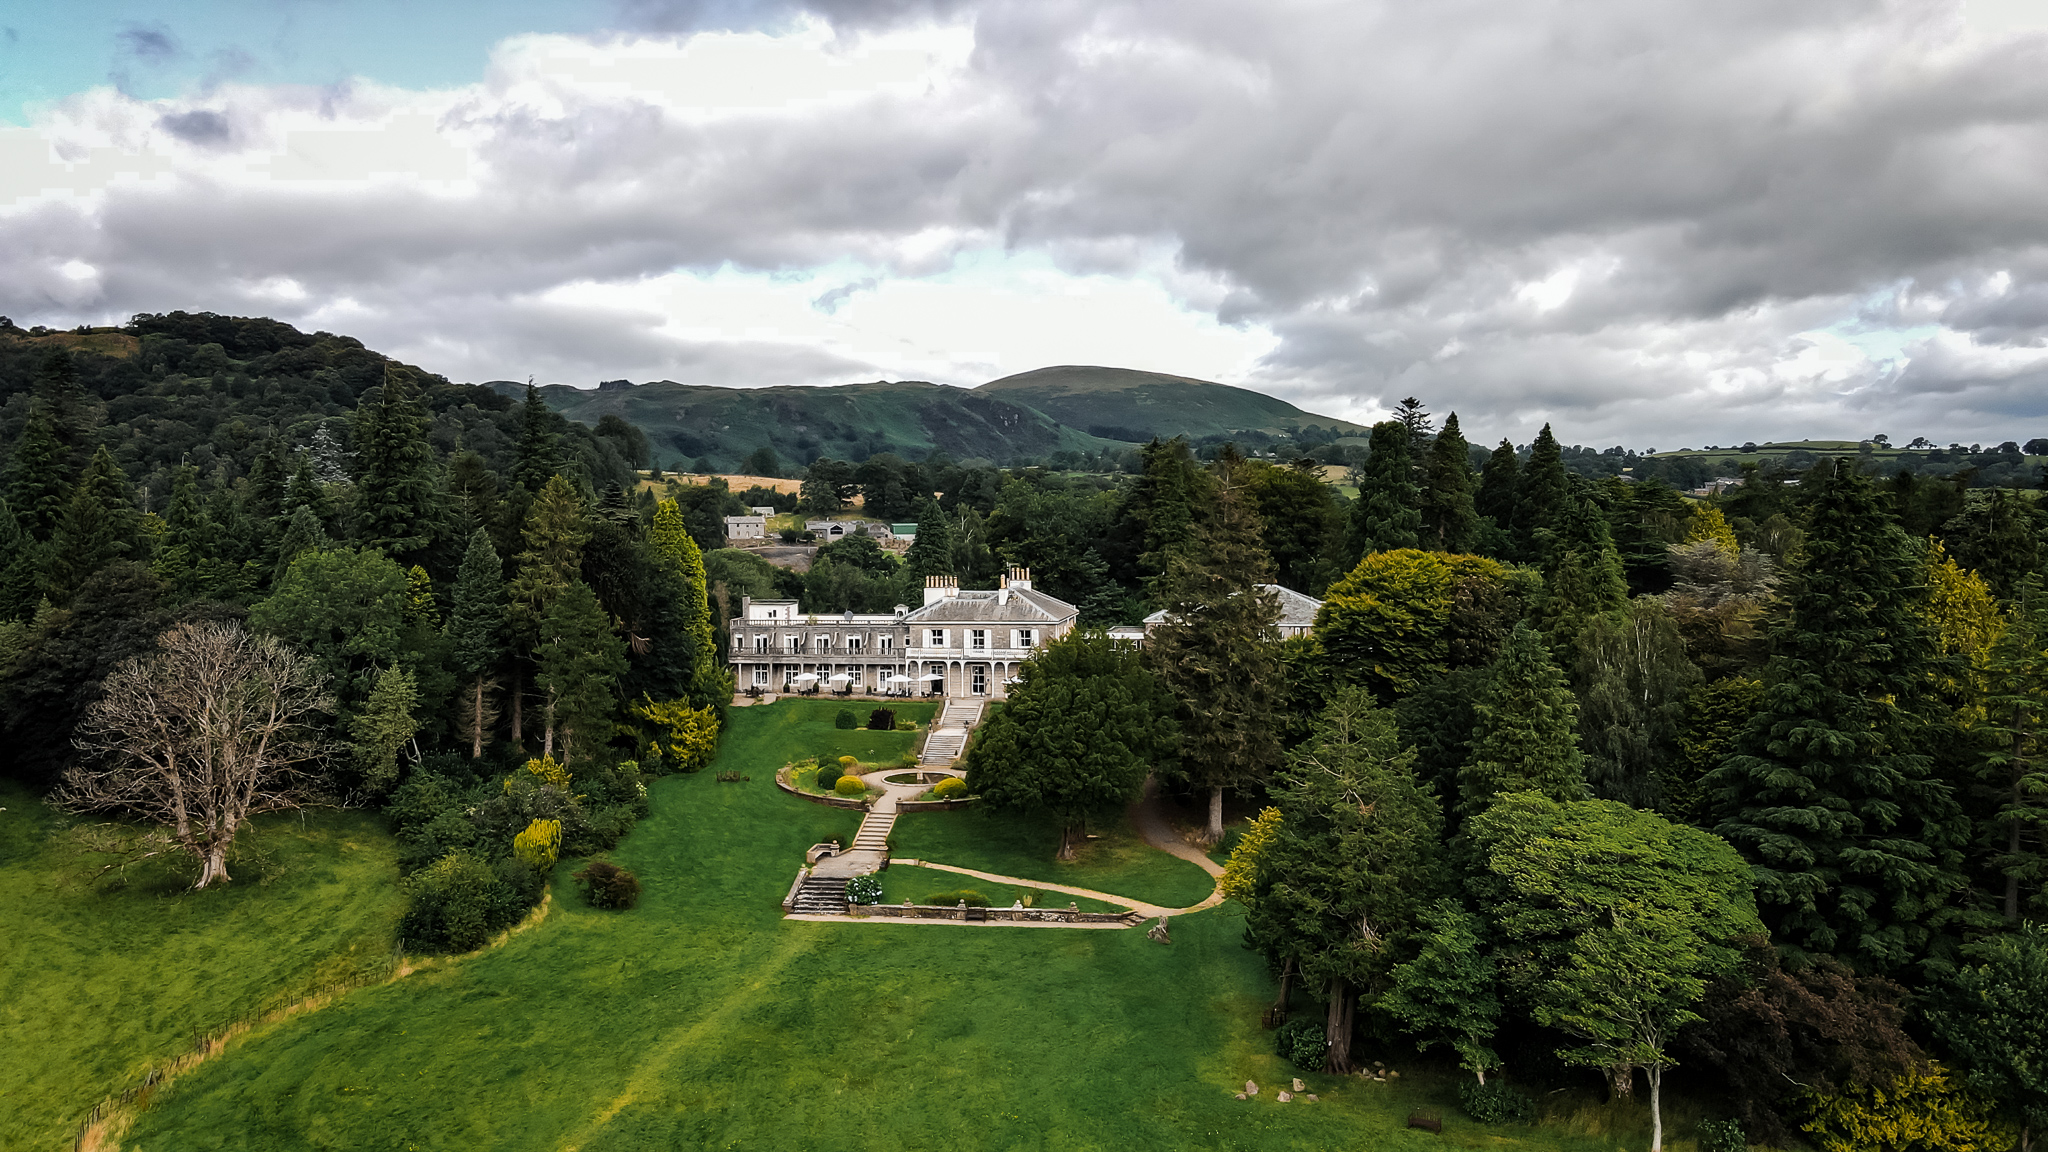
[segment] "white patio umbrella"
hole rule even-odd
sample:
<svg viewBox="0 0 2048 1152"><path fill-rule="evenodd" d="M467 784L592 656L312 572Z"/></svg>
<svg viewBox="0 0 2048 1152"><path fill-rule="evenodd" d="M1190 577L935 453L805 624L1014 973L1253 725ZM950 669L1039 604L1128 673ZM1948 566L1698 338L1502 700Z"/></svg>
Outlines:
<svg viewBox="0 0 2048 1152"><path fill-rule="evenodd" d="M804 673L793 677L793 682L806 683L818 681L818 677L814 674L808 673Z"/></svg>
<svg viewBox="0 0 2048 1152"><path fill-rule="evenodd" d="M842 683L849 682L853 679L849 674L841 673L832 676L828 678L828 683Z"/></svg>
<svg viewBox="0 0 2048 1152"><path fill-rule="evenodd" d="M914 683L914 678L898 674L887 678L886 683L895 684L905 684Z"/></svg>

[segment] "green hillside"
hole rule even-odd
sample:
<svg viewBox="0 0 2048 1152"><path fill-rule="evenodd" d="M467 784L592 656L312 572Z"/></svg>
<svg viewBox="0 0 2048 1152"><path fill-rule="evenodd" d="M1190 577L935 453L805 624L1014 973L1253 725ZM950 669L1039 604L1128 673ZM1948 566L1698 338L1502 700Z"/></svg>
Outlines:
<svg viewBox="0 0 2048 1152"><path fill-rule="evenodd" d="M1363 426L1306 412L1282 400L1252 390L1184 377L1118 368L1070 365L1050 367L1009 376L985 384L974 391L1032 408L1064 424L1102 438L1139 443L1156 436L1185 435L1193 439L1254 430L1278 434L1315 425L1340 432L1366 432Z"/></svg>
<svg viewBox="0 0 2048 1152"><path fill-rule="evenodd" d="M548 403L568 419L591 425L611 414L642 428L664 468L708 458L717 469L732 469L757 448L771 447L785 466L806 464L821 455L857 460L885 451L917 460L938 449L957 459L985 459L999 463L1040 458L1062 451L1094 452L1181 434L1193 439L1249 433L1283 436L1310 427L1344 435L1366 431L1359 425L1309 413L1259 392L1190 378L1116 368L1060 366L1014 375L969 390L922 382L883 382L821 387L728 388L661 381L639 385L618 382L594 390L555 385L541 390ZM516 396L523 386L502 380L489 386Z"/></svg>
<svg viewBox="0 0 2048 1152"><path fill-rule="evenodd" d="M771 447L785 464L806 464L820 455L857 460L885 451L919 460L936 448L958 459L984 458L1001 463L1068 450L1091 452L1115 446L1063 425L1009 398L923 382L883 382L823 387L728 388L661 382L586 390L557 385L541 390L548 403L566 418L593 425L604 415L616 415L643 429L663 467L707 457L720 469L730 469L759 447Z"/></svg>

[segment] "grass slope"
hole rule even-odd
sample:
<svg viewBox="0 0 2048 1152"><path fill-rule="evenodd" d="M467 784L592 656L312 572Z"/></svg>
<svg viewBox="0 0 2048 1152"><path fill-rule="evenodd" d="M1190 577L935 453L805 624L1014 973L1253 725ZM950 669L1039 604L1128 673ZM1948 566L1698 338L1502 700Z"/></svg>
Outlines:
<svg viewBox="0 0 2048 1152"><path fill-rule="evenodd" d="M93 864L50 836L59 819L31 795L7 786L0 796L0 909L6 909L0 939L0 1148L66 1149L83 1114L106 1095L134 1085L147 1068L187 1049L194 1035L259 1009L281 1006L309 987L346 977L387 960L401 906L393 845L377 819L360 813L315 812L259 819L238 845L231 886L202 893L187 890L195 871L158 865L131 870L126 884L80 878Z"/></svg>
<svg viewBox="0 0 2048 1152"><path fill-rule="evenodd" d="M684 467L704 456L722 468L735 467L757 447L771 447L787 467L801 467L821 455L856 461L885 451L918 461L937 448L957 459L984 458L1000 463L1069 449L1094 451L1107 444L1008 399L976 391L920 382L885 382L825 387L723 388L662 381L624 389L583 390L557 385L541 389L547 403L568 418L593 426L605 414L614 414L642 428L663 468Z"/></svg>
<svg viewBox="0 0 2048 1152"><path fill-rule="evenodd" d="M1264 393L1196 379L1127 369L1089 366L1058 366L1012 375L982 385L975 392L1027 406L1067 425L1107 439L1142 442L1153 437L1225 435L1247 429L1276 433L1314 425L1333 429L1366 432L1360 425L1310 413Z"/></svg>
<svg viewBox="0 0 2048 1152"><path fill-rule="evenodd" d="M922 813L900 819L892 832L896 856L967 867L992 873L1109 892L1169 908L1191 906L1210 896L1215 882L1198 866L1151 848L1124 820L1090 829L1098 837L1084 844L1072 863L1055 860L1060 830L1053 819L1000 814L976 804L959 810ZM976 886L973 877L957 876L958 886ZM1064 898L1046 897L1063 905Z"/></svg>
<svg viewBox="0 0 2048 1152"><path fill-rule="evenodd" d="M1324 1103L1279 1105L1272 1089L1290 1078L1256 1019L1274 991L1260 959L1241 945L1242 920L1231 906L1176 920L1170 948L1136 932L782 921L778 903L806 844L852 833L857 813L801 803L767 782L774 766L829 736L814 711L788 703L736 710L714 770L749 773L750 784L717 784L711 771L658 783L652 816L613 854L647 885L641 907L627 913L596 913L568 897L547 920L494 950L353 995L327 1009L269 1029L180 1081L133 1129L125 1147L159 1152L199 1149L405 1148L618 1152L630 1149L1327 1149L1537 1149L1555 1152L1608 1152L1614 1138L1482 1127L1455 1119L1449 1084L1413 1070L1394 1085L1305 1075ZM1444 1109L1444 1136L1403 1130L1410 1106ZM1256 1102L1230 1098L1248 1076L1269 1087Z"/></svg>

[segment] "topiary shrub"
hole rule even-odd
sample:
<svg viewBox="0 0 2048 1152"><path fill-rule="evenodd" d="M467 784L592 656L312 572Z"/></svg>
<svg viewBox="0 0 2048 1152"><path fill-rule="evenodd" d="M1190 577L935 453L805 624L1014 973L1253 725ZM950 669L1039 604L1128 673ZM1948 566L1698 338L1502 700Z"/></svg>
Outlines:
<svg viewBox="0 0 2048 1152"><path fill-rule="evenodd" d="M878 877L870 874L853 877L847 882L846 895L849 904L862 905L877 905L882 899L882 886Z"/></svg>
<svg viewBox="0 0 2048 1152"><path fill-rule="evenodd" d="M1486 1124L1525 1123L1533 1117L1533 1104L1527 1096L1509 1086L1502 1080L1497 1079L1483 1085L1473 1081L1465 1082L1460 1090L1460 1103L1465 1112L1473 1119Z"/></svg>
<svg viewBox="0 0 2048 1152"><path fill-rule="evenodd" d="M934 799L943 799L966 794L969 788L963 779L956 777L950 777L941 781L931 789Z"/></svg>
<svg viewBox="0 0 2048 1152"><path fill-rule="evenodd" d="M894 726L894 730L900 732L915 732L917 728L916 724L912 721L908 720L898 720Z"/></svg>
<svg viewBox="0 0 2048 1152"><path fill-rule="evenodd" d="M922 903L929 905L956 906L963 902L971 907L990 907L990 901L985 895L974 890L951 890L927 894Z"/></svg>
<svg viewBox="0 0 2048 1152"><path fill-rule="evenodd" d="M635 906L642 890L636 876L628 870L602 860L593 860L582 869L571 874L581 890L586 901L593 907L612 910L625 910Z"/></svg>
<svg viewBox="0 0 2048 1152"><path fill-rule="evenodd" d="M877 708L872 711L867 724L867 729L875 731L893 731L896 724L894 709L886 708Z"/></svg>
<svg viewBox="0 0 2048 1152"><path fill-rule="evenodd" d="M1276 1053L1303 1071L1318 1072L1323 1070L1327 1055L1326 1026L1313 1018L1296 1018L1286 1022L1276 1032Z"/></svg>
<svg viewBox="0 0 2048 1152"><path fill-rule="evenodd" d="M835 728L848 730L857 729L859 725L855 714L849 709L840 709L835 718Z"/></svg>
<svg viewBox="0 0 2048 1152"><path fill-rule="evenodd" d="M835 762L821 760L816 774L815 785L820 791L831 791L844 774Z"/></svg>
<svg viewBox="0 0 2048 1152"><path fill-rule="evenodd" d="M837 762L843 773L855 773L858 768L858 759L852 755L843 755L838 758Z"/></svg>
<svg viewBox="0 0 2048 1152"><path fill-rule="evenodd" d="M857 776L845 775L839 778L832 789L837 795L850 798L863 795L867 789L865 782Z"/></svg>
<svg viewBox="0 0 2048 1152"><path fill-rule="evenodd" d="M1738 1120L1728 1119L1716 1121L1703 1121L1698 1126L1696 1137L1698 1152L1747 1152L1748 1147L1743 1129Z"/></svg>

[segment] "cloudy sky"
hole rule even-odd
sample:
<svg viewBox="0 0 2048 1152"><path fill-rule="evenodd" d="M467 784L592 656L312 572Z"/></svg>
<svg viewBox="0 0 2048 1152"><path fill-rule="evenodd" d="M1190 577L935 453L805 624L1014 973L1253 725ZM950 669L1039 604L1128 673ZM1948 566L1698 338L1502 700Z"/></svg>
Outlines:
<svg viewBox="0 0 2048 1152"><path fill-rule="evenodd" d="M1047 364L1101 362L1258 387L1329 415L1369 421L1405 394L1460 413L1473 438L1527 437L1549 419L1567 442L1666 447L1797 436L1996 441L2048 434L2048 3L2041 0L1405 0L615 0L422 4L390 0L74 0L0 7L0 311L22 324L104 323L171 308L266 315L345 334L456 379L670 379L735 386L918 378L965 386Z"/></svg>

